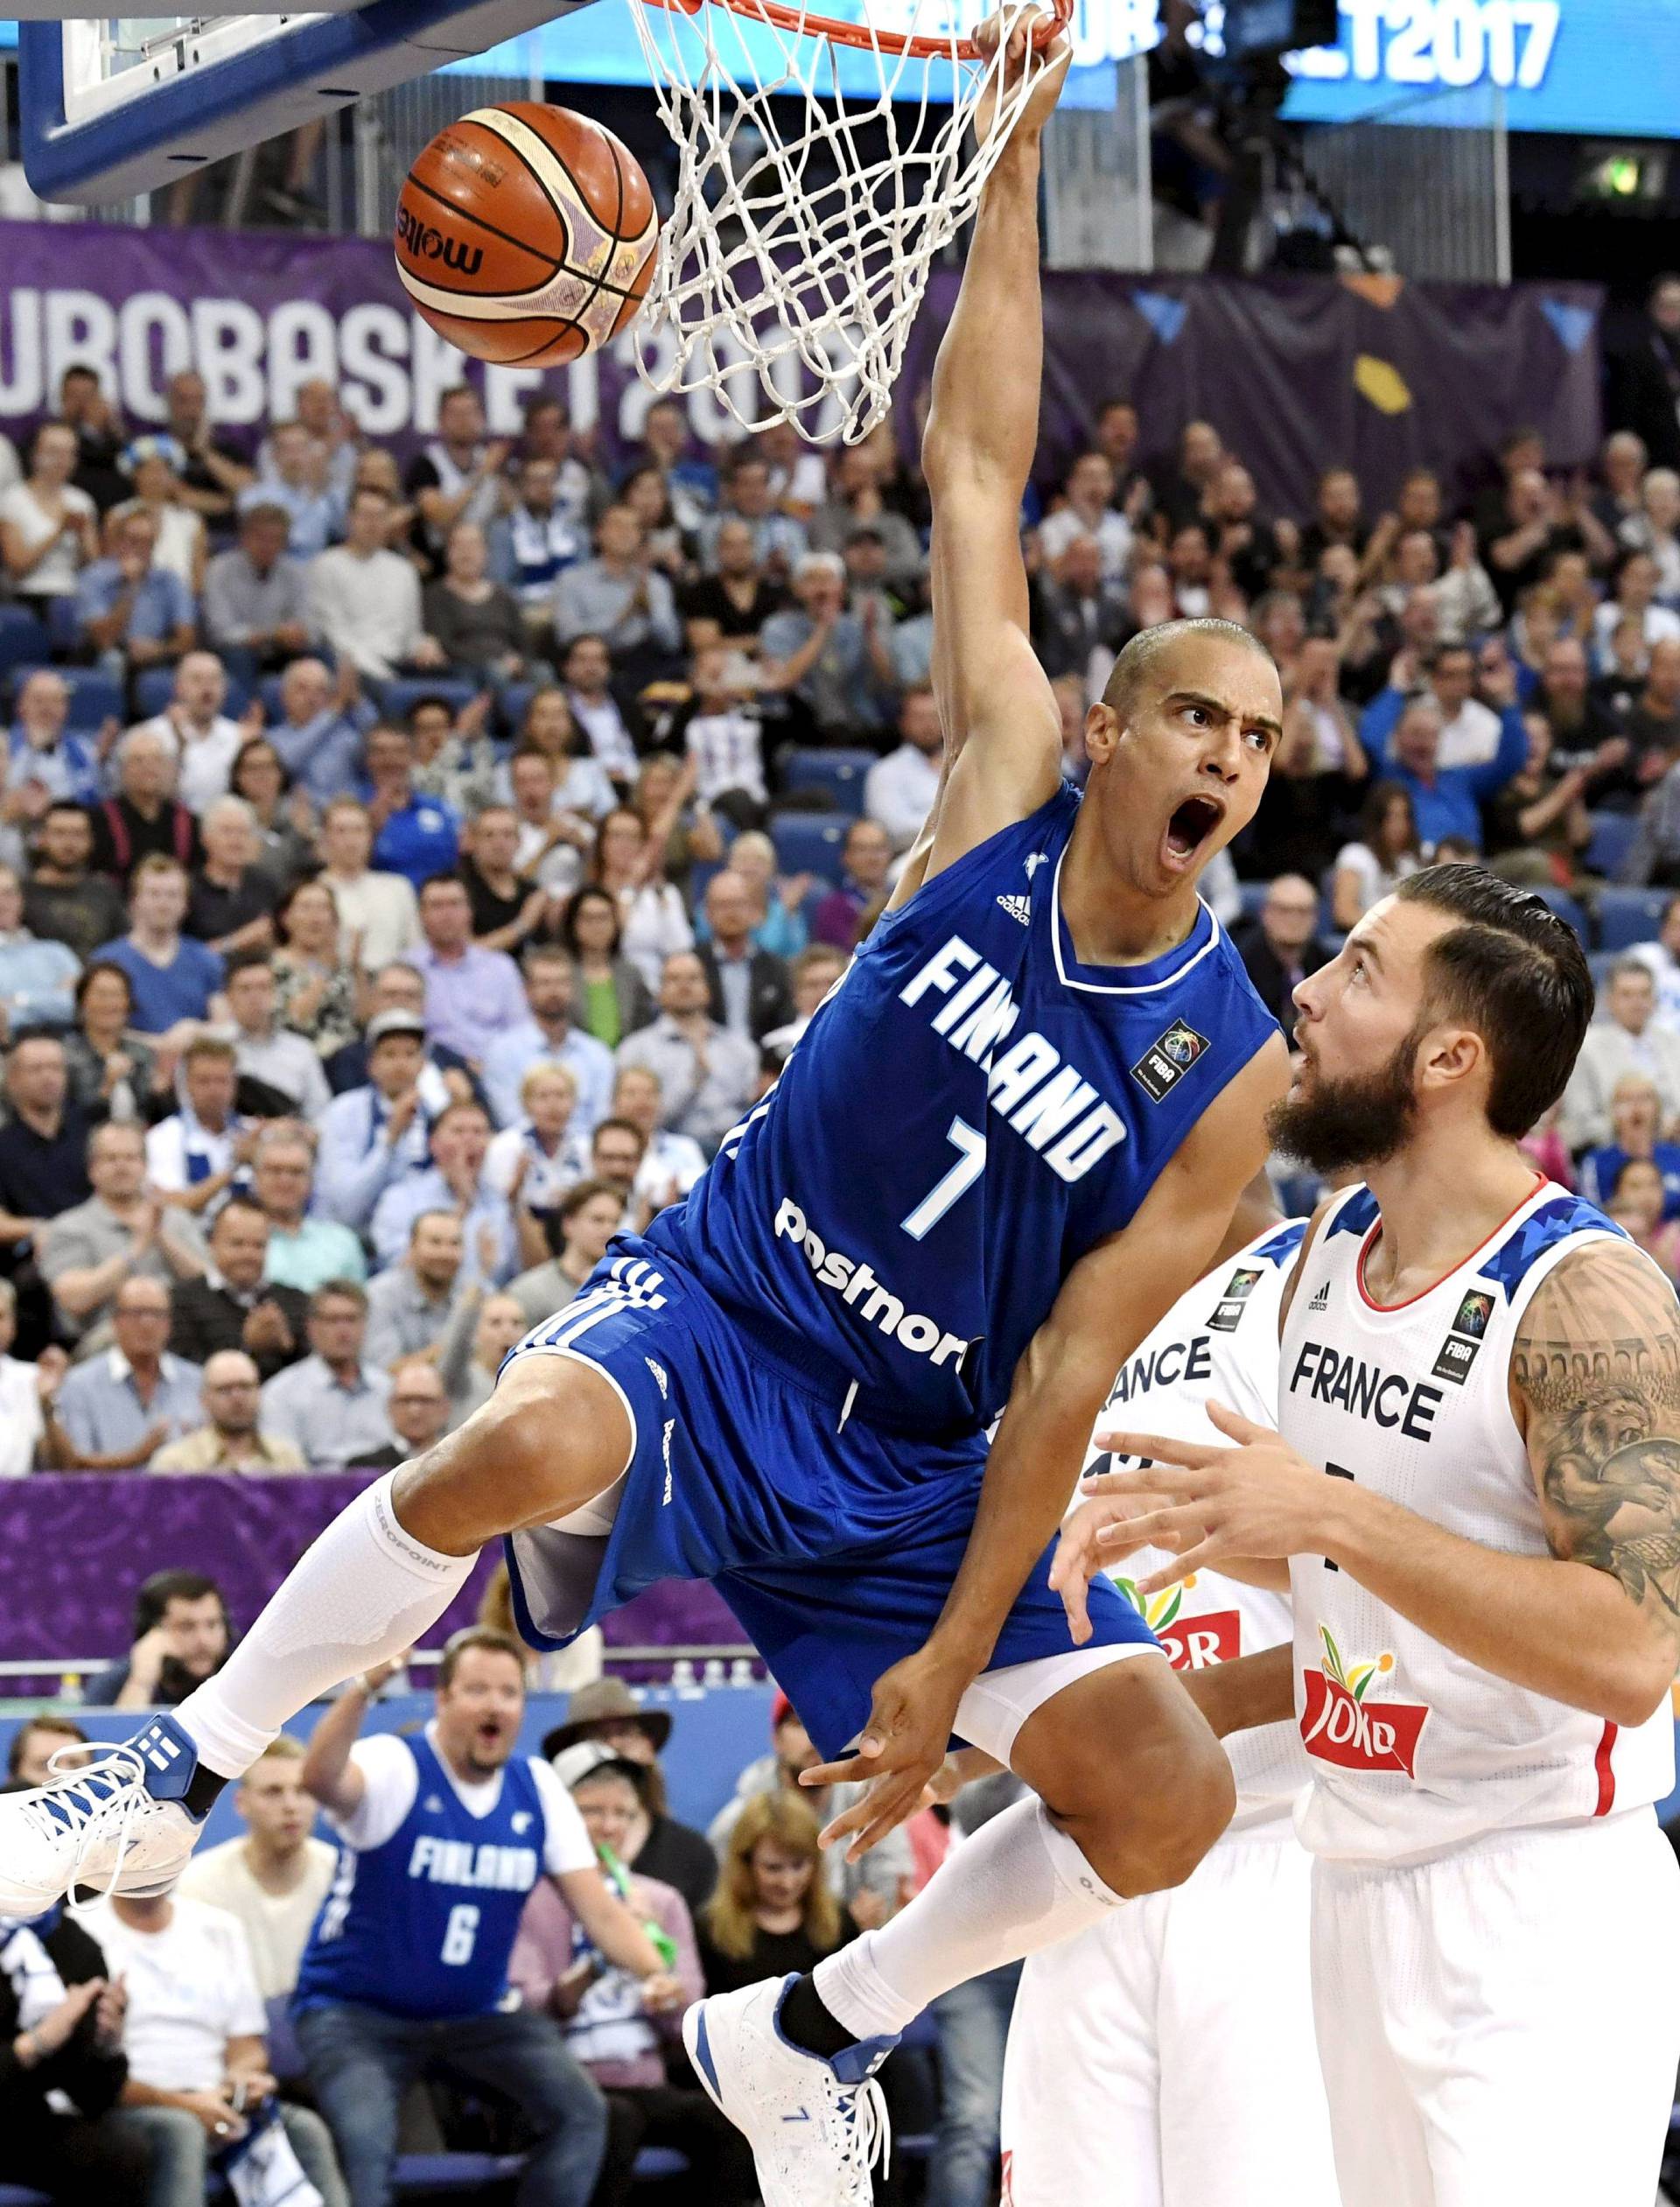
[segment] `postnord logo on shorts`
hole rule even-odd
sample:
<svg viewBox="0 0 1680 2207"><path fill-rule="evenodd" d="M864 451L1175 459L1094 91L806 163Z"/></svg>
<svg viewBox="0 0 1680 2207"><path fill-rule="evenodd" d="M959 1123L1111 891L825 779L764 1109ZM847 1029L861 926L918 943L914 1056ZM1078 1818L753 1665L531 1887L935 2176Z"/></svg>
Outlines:
<svg viewBox="0 0 1680 2207"><path fill-rule="evenodd" d="M1114 1583L1144 1617L1175 1671L1193 1671L1237 1659L1241 1653L1241 1613L1231 1609L1186 1616L1183 1612L1184 1596L1196 1587L1197 1575L1192 1573L1182 1583L1145 1597L1130 1579L1117 1578Z"/></svg>
<svg viewBox="0 0 1680 2207"><path fill-rule="evenodd" d="M1304 1706L1299 1724L1307 1753L1340 1768L1364 1770L1395 1770L1414 1779L1418 1740L1430 1711L1425 1706L1366 1699L1372 1681L1392 1672L1395 1658L1386 1650L1374 1658L1346 1665L1332 1633L1321 1624L1320 1629L1325 1652L1321 1670L1303 1672Z"/></svg>

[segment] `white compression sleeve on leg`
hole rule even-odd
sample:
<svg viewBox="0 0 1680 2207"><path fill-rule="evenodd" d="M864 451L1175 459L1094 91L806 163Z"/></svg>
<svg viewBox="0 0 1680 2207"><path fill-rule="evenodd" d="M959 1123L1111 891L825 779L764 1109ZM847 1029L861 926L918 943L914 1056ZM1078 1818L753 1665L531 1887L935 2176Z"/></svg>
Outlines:
<svg viewBox="0 0 1680 2207"><path fill-rule="evenodd" d="M1055 1825L1040 1800L1020 1801L991 1819L947 1859L920 1893L897 1916L820 1962L813 1976L818 1998L837 2022L860 2038L898 2033L933 2000L956 1985L1068 1937L1124 1902L1096 1874L1075 1842Z"/></svg>
<svg viewBox="0 0 1680 2207"><path fill-rule="evenodd" d="M174 1714L197 1744L205 1766L226 1778L241 1776L291 1715L351 1675L402 1652L441 1615L471 1573L477 1557L454 1557L427 1548L402 1530L390 1504L394 1474L388 1474L351 1503L309 1548L220 1670L184 1700Z"/></svg>

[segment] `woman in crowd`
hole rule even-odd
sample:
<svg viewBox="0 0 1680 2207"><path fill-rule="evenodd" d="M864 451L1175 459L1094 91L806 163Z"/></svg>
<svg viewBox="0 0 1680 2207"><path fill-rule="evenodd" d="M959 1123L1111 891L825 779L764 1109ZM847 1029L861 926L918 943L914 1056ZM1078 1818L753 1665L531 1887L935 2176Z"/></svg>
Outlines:
<svg viewBox="0 0 1680 2207"><path fill-rule="evenodd" d="M604 886L584 886L570 897L563 915L559 937L576 962L578 983L575 1015L579 1027L614 1050L626 1035L648 1024L654 1014L654 1000L640 972L623 952L623 927L619 900Z"/></svg>
<svg viewBox="0 0 1680 2207"><path fill-rule="evenodd" d="M521 611L510 590L488 576L488 548L485 531L475 521L459 521L446 538L444 573L423 593L425 631L443 647L454 673L480 673L486 681L517 681L525 671L526 630Z"/></svg>
<svg viewBox="0 0 1680 2207"><path fill-rule="evenodd" d="M520 1086L521 1118L493 1137L485 1158L484 1182L514 1207L523 1266L539 1265L553 1251L552 1228L557 1229L557 1205L569 1188L589 1174L588 1143L571 1129L578 1100L578 1083L570 1068L562 1062L539 1061L525 1073Z"/></svg>
<svg viewBox="0 0 1680 2207"><path fill-rule="evenodd" d="M684 893L694 865L718 862L724 852L723 838L713 816L692 803L696 772L693 763L661 750L642 761L629 803L646 826L651 847L662 850L665 880Z"/></svg>
<svg viewBox="0 0 1680 2207"><path fill-rule="evenodd" d="M82 971L74 993L76 1027L64 1038L70 1096L90 1114L120 1121L146 1121L162 1098L155 1053L144 1038L129 1033L133 994L127 973L114 963L95 960Z"/></svg>
<svg viewBox="0 0 1680 2207"><path fill-rule="evenodd" d="M688 579L694 570L691 551L676 521L666 479L659 466L648 463L634 470L620 488L619 501L633 512L642 527L644 548L652 564L662 571L676 586Z"/></svg>
<svg viewBox="0 0 1680 2207"><path fill-rule="evenodd" d="M1403 784L1386 779L1370 788L1361 811L1357 837L1344 846L1336 858L1332 892L1334 925L1343 933L1352 928L1362 914L1394 890L1399 880L1422 865L1422 858L1411 797Z"/></svg>
<svg viewBox="0 0 1680 2207"><path fill-rule="evenodd" d="M256 863L284 890L293 882L313 871L318 862L312 846L296 816L300 814L305 825L312 820L306 796L291 794L290 780L277 750L264 738L247 739L236 753L230 774L230 794L243 799L253 809L256 843Z"/></svg>
<svg viewBox="0 0 1680 2207"><path fill-rule="evenodd" d="M729 870L740 874L752 890L756 914L752 937L756 947L789 962L808 946L809 930L802 912L803 900L815 883L810 874L778 878L774 846L768 834L750 829L738 834L728 848ZM695 914L696 935L701 942L710 938L710 926L701 903Z"/></svg>
<svg viewBox="0 0 1680 2207"><path fill-rule="evenodd" d="M1680 1223L1663 1217L1665 1198L1662 1177L1655 1161L1632 1157L1621 1167L1607 1209L1608 1216L1656 1262L1672 1284L1680 1279Z"/></svg>
<svg viewBox="0 0 1680 2207"><path fill-rule="evenodd" d="M709 1994L736 1990L768 1976L808 1972L818 1961L858 1935L858 1927L823 1876L817 1818L803 1799L789 1788L778 1788L747 1798L730 1831L716 1890L699 1923L700 1952Z"/></svg>
<svg viewBox="0 0 1680 2207"><path fill-rule="evenodd" d="M81 968L80 960L63 942L38 938L24 923L24 889L17 872L10 866L0 865L0 1035L10 1040L32 1026L67 1025L74 1013L73 996Z"/></svg>
<svg viewBox="0 0 1680 2207"><path fill-rule="evenodd" d="M28 477L0 494L0 565L15 597L44 611L52 601L74 596L80 570L99 557L95 508L92 499L72 481L80 458L76 432L67 423L46 422L36 431Z"/></svg>
<svg viewBox="0 0 1680 2207"><path fill-rule="evenodd" d="M360 1030L364 984L354 957L344 955L336 899L325 881L306 880L295 885L277 915L282 944L273 958L280 1021L311 1041L323 1057L329 1057L356 1038Z"/></svg>
<svg viewBox="0 0 1680 2207"><path fill-rule="evenodd" d="M652 844L642 816L633 808L619 806L611 810L600 823L589 872L590 882L612 896L620 920L621 953L637 969L650 993L659 990L664 959L675 951L693 948L693 932L681 893L664 875L659 847Z"/></svg>
<svg viewBox="0 0 1680 2207"><path fill-rule="evenodd" d="M696 2084L669 2084L666 2061L678 2049L681 2012L704 1992L689 1909L675 1888L627 1868L621 1852L626 1834L643 1811L644 1773L640 1766L589 1741L556 1755L554 1766L570 1789L609 1882L641 1921L667 1960L665 1971L640 1981L607 1963L584 1936L553 1881L545 1879L534 1889L525 1908L508 1973L525 2006L554 2017L570 2051L607 2095L612 2119L606 2165L592 2197L592 2207L620 2207L630 2195L635 2154L645 2144L670 2146L687 2156L693 2197L725 2207L744 2207L755 2195L750 2148Z"/></svg>
<svg viewBox="0 0 1680 2207"><path fill-rule="evenodd" d="M572 815L586 824L598 822L612 810L617 800L613 786L571 712L564 690L547 684L533 692L519 728L514 750L541 752L555 763L555 788L552 802L555 813ZM514 800L510 769L504 766L499 777L497 794L502 802Z"/></svg>
<svg viewBox="0 0 1680 2207"><path fill-rule="evenodd" d="M274 912L280 895L273 874L260 865L256 814L245 800L231 795L211 803L201 817L204 860L192 879L184 930L227 956L243 950L269 949L274 942Z"/></svg>

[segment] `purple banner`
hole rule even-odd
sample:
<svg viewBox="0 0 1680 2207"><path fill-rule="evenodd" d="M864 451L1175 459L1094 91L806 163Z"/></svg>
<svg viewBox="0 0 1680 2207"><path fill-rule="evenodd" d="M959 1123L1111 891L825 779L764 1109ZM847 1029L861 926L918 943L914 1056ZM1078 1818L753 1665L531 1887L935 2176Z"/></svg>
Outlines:
<svg viewBox="0 0 1680 2207"><path fill-rule="evenodd" d="M1589 285L1419 285L1378 278L1153 279L1097 273L1046 275L1043 459L1054 470L1083 438L1102 399L1125 395L1140 405L1147 452L1165 451L1188 418L1208 417L1254 469L1264 500L1283 511L1306 512L1318 472L1333 462L1354 466L1372 501L1388 499L1407 466L1426 461L1460 487L1513 426L1531 423L1544 431L1553 465L1586 463L1599 441L1599 290ZM135 424L161 421L166 375L191 364L207 379L213 420L235 440L254 445L270 422L290 413L299 383L320 375L335 382L369 437L405 445L434 427L438 394L462 378L463 359L413 314L385 241L67 224L0 224L0 427L16 436L41 416L67 364L91 361ZM549 387L568 396L579 430L596 429L609 460L638 434L648 398L627 333L605 354L555 371L471 368L483 386L493 434L514 434L529 394ZM900 382L900 427L907 438L956 289L955 270L935 274ZM723 411L700 393L690 401L696 432L710 441L729 435Z"/></svg>
<svg viewBox="0 0 1680 2207"><path fill-rule="evenodd" d="M114 1658L130 1648L134 1594L145 1578L160 1570L186 1567L205 1572L220 1585L238 1631L248 1627L299 1554L367 1483L358 1475L310 1475L276 1478L40 1474L0 1484L0 1659L23 1661L45 1656ZM654 1587L606 1621L606 1637L613 1645L728 1645L744 1637L732 1615L709 1586ZM423 1644L433 1646L475 1617L497 1555L491 1550Z"/></svg>

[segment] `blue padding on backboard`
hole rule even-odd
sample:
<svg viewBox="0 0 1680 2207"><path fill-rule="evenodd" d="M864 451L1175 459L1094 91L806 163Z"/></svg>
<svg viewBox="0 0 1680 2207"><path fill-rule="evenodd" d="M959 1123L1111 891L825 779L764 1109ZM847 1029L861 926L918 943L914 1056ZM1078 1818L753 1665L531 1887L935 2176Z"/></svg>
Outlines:
<svg viewBox="0 0 1680 2207"><path fill-rule="evenodd" d="M150 189L364 96L489 47L585 5L589 0L375 0L351 13L307 24L249 51L186 73L80 123L66 122L61 23L23 23L18 29L23 165L32 190L44 199L95 200Z"/></svg>

